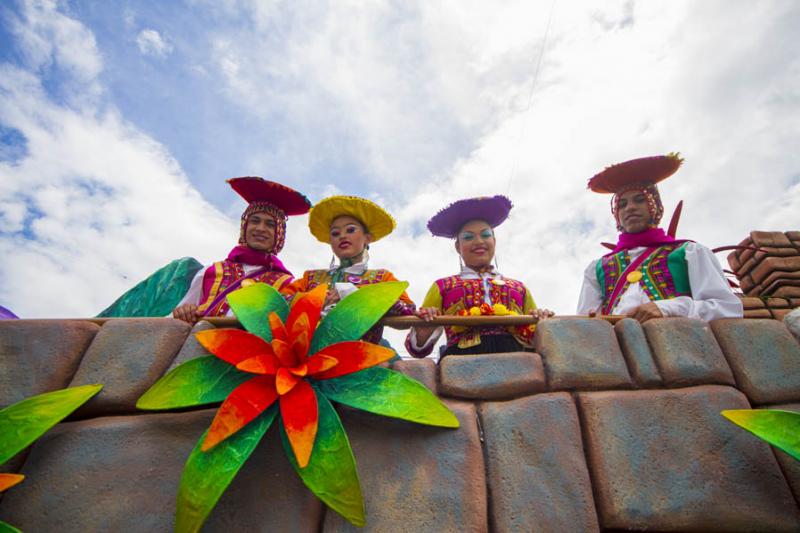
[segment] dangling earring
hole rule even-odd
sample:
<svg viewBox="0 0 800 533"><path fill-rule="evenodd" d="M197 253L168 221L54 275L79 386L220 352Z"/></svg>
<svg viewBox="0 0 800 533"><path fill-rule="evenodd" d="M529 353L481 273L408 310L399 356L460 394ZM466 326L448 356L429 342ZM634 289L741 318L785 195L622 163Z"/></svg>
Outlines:
<svg viewBox="0 0 800 533"><path fill-rule="evenodd" d="M368 249L369 251L369 245L367 245L363 251L362 253L362 257L361 262L365 264L365 265L368 264L369 258L369 254Z"/></svg>
<svg viewBox="0 0 800 533"><path fill-rule="evenodd" d="M335 253L332 257L329 267L329 270L334 270L336 266L336 258Z"/></svg>
<svg viewBox="0 0 800 533"><path fill-rule="evenodd" d="M459 271L463 271L464 267L464 263L463 262L462 257L460 254L456 254L458 255L459 263Z"/></svg>
<svg viewBox="0 0 800 533"><path fill-rule="evenodd" d="M498 272L499 271L499 267L497 259L497 255L495 254L494 258L495 268Z"/></svg>

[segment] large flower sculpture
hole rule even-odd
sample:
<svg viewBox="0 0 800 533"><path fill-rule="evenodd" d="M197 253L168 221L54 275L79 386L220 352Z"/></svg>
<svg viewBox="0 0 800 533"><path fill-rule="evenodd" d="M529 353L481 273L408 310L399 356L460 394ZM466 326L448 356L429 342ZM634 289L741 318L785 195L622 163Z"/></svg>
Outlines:
<svg viewBox="0 0 800 533"><path fill-rule="evenodd" d="M157 382L136 403L140 409L170 409L223 401L209 428L201 438L186 463L179 490L176 523L176 531L198 531L220 497L274 420L279 416L282 441L289 460L307 487L329 506L355 525L365 525L365 511L353 454L340 420L330 400L381 415L437 426L457 428L459 424L452 412L422 384L397 372L376 365L395 356L391 349L358 340L381 318L409 285L403 282L386 282L363 287L340 301L323 319L321 314L327 289L325 284L294 299L291 309L277 291L266 284L256 283L227 295L228 303L245 329L215 329L198 332L195 337L213 356L197 358L180 365Z"/></svg>
<svg viewBox="0 0 800 533"><path fill-rule="evenodd" d="M725 410L721 412L724 417L770 444L782 450L791 456L800 461L800 412L765 409L745 409L741 410Z"/></svg>

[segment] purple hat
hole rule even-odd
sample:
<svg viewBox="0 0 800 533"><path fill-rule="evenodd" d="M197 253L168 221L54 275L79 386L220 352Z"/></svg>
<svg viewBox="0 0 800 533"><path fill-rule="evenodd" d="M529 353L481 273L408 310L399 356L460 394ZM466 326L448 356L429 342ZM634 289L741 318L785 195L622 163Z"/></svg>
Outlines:
<svg viewBox="0 0 800 533"><path fill-rule="evenodd" d="M512 202L505 196L497 195L490 197L477 197L460 200L451 204L436 214L428 221L427 226L433 235L451 238L455 238L462 227L471 220L485 220L493 229L505 221L512 207Z"/></svg>
<svg viewBox="0 0 800 533"><path fill-rule="evenodd" d="M20 318L8 309L2 306L0 306L0 320L5 319L15 319Z"/></svg>

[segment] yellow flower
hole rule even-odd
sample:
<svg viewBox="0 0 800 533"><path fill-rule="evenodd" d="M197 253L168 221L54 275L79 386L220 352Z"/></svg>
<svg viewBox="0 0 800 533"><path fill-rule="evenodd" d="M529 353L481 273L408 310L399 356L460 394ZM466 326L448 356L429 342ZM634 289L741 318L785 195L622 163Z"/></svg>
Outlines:
<svg viewBox="0 0 800 533"><path fill-rule="evenodd" d="M472 307L471 307L469 311L470 315L475 316L479 316L481 313L480 307L474 306Z"/></svg>
<svg viewBox="0 0 800 533"><path fill-rule="evenodd" d="M510 314L509 310L508 309L504 304L500 303L497 303L493 305L493 310L495 315L506 315Z"/></svg>

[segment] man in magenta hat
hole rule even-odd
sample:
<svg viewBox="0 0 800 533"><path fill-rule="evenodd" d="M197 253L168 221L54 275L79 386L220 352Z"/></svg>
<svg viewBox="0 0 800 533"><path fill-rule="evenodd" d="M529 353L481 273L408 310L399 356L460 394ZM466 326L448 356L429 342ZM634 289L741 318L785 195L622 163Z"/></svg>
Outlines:
<svg viewBox="0 0 800 533"><path fill-rule="evenodd" d="M656 184L675 173L683 162L677 153L664 156L639 158L609 167L589 180L588 187L597 193L612 193L612 211L620 234L618 242L613 250L599 259L591 262L585 271L578 307L578 314L626 315L641 322L655 318L677 316L710 320L729 317L742 317L742 301L733 294L717 259L708 248L692 241L675 239L658 226L663 215L663 207Z"/></svg>
<svg viewBox="0 0 800 533"><path fill-rule="evenodd" d="M226 294L248 283L255 282L267 283L280 290L290 284L294 278L277 257L285 242L286 220L288 216L306 214L312 206L305 196L286 186L257 177L243 177L227 180L232 188L249 203L241 218L239 242L231 251L225 260L217 262L196 274L188 291L173 312L175 318L193 323L203 316L223 316L230 313L225 299Z"/></svg>

